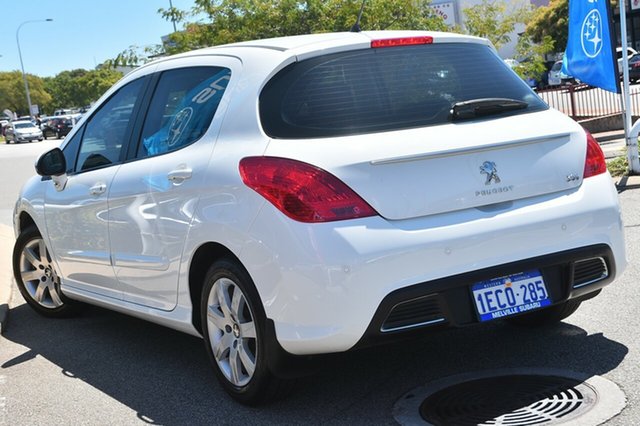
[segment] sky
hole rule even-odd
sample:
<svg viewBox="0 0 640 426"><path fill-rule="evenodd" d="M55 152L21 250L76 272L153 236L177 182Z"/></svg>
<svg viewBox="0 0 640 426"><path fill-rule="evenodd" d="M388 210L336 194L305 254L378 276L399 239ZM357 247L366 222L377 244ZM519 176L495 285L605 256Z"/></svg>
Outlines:
<svg viewBox="0 0 640 426"><path fill-rule="evenodd" d="M16 37L16 32L21 23L31 20L44 20L51 17L53 22L37 22L24 24L19 31L19 40L25 72L43 77L54 76L62 71L81 68L90 70L106 60L115 58L118 54L132 45L143 46L161 44L161 36L174 32L172 23L163 19L156 11L160 8L169 9L169 0L0 0L0 71L21 70ZM194 0L172 0L173 6L185 10L191 9ZM178 23L178 30L182 29Z"/></svg>

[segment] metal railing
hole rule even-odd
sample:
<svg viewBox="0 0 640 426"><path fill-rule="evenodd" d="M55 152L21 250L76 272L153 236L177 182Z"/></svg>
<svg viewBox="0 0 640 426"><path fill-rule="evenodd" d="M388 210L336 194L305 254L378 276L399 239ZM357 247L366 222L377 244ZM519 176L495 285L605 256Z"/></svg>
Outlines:
<svg viewBox="0 0 640 426"><path fill-rule="evenodd" d="M597 88L592 87L585 84L570 84L559 87L541 90L537 90L538 95L548 104L552 107L568 115L576 121L622 113L621 95L613 93ZM640 86L630 86L631 107L632 115L636 116L640 115Z"/></svg>

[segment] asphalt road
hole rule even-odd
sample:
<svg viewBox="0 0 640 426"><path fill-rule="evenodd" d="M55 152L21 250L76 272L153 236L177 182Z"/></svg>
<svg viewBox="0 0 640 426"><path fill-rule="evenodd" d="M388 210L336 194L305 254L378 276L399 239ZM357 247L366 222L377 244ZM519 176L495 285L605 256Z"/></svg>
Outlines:
<svg viewBox="0 0 640 426"><path fill-rule="evenodd" d="M299 381L295 391L288 399L266 407L248 408L232 402L217 384L208 363L201 340L143 321L97 308L87 307L79 317L62 320L51 320L40 317L27 307L14 287L8 326L0 340L0 425L106 425L153 424L173 425L222 424L396 424L392 414L393 404L407 391L435 380L456 374L505 368L546 367L602 376L617 384L626 393L627 405L621 414L609 421L608 425L640 425L640 322L638 293L640 246L640 189L628 189L620 193L625 223L629 265L625 274L604 290L600 296L586 303L564 323L547 329L520 329L500 322L436 333L413 341L346 354L319 365L317 374ZM30 145L8 146L0 144L0 223L9 224L5 210L12 208L19 186L38 151L57 144L50 141ZM8 259L0 259L0 269L8 268Z"/></svg>

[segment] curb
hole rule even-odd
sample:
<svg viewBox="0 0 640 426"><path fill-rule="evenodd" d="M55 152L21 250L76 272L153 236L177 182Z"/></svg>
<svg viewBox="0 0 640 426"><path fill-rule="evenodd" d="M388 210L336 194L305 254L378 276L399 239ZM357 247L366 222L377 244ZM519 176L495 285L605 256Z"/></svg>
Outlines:
<svg viewBox="0 0 640 426"><path fill-rule="evenodd" d="M11 261L13 244L15 240L13 230L10 226L0 224L0 335L6 330L8 320L9 302L10 303L13 284L13 279Z"/></svg>
<svg viewBox="0 0 640 426"><path fill-rule="evenodd" d="M623 133L610 133L606 134L599 134L601 135L595 134L593 135L597 142L601 144L605 144L618 141L620 140L624 141L625 139L625 134Z"/></svg>

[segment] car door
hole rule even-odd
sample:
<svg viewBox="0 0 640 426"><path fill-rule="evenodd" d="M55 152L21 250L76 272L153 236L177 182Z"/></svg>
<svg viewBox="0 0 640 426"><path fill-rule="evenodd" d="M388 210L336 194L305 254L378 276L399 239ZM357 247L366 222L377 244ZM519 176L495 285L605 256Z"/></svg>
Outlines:
<svg viewBox="0 0 640 426"><path fill-rule="evenodd" d="M108 226L108 192L113 179L124 158L133 125L132 118L138 109L148 78L140 78L122 87L99 108L72 137L63 149L67 163L67 174L62 181L57 177L55 183L47 187L44 203L44 214L52 248L64 279L62 284L106 296L121 299L122 291L115 277L110 257Z"/></svg>
<svg viewBox="0 0 640 426"><path fill-rule="evenodd" d="M131 160L120 167L112 183L109 199L109 217L112 257L116 275L123 287L124 299L138 304L164 310L171 310L177 303L178 278L185 240L200 196L205 171L212 153L224 111L225 101L221 103L235 69L240 66L239 61L229 58L199 57L160 65L156 77L155 88L143 123L140 127L137 150L130 153Z"/></svg>

